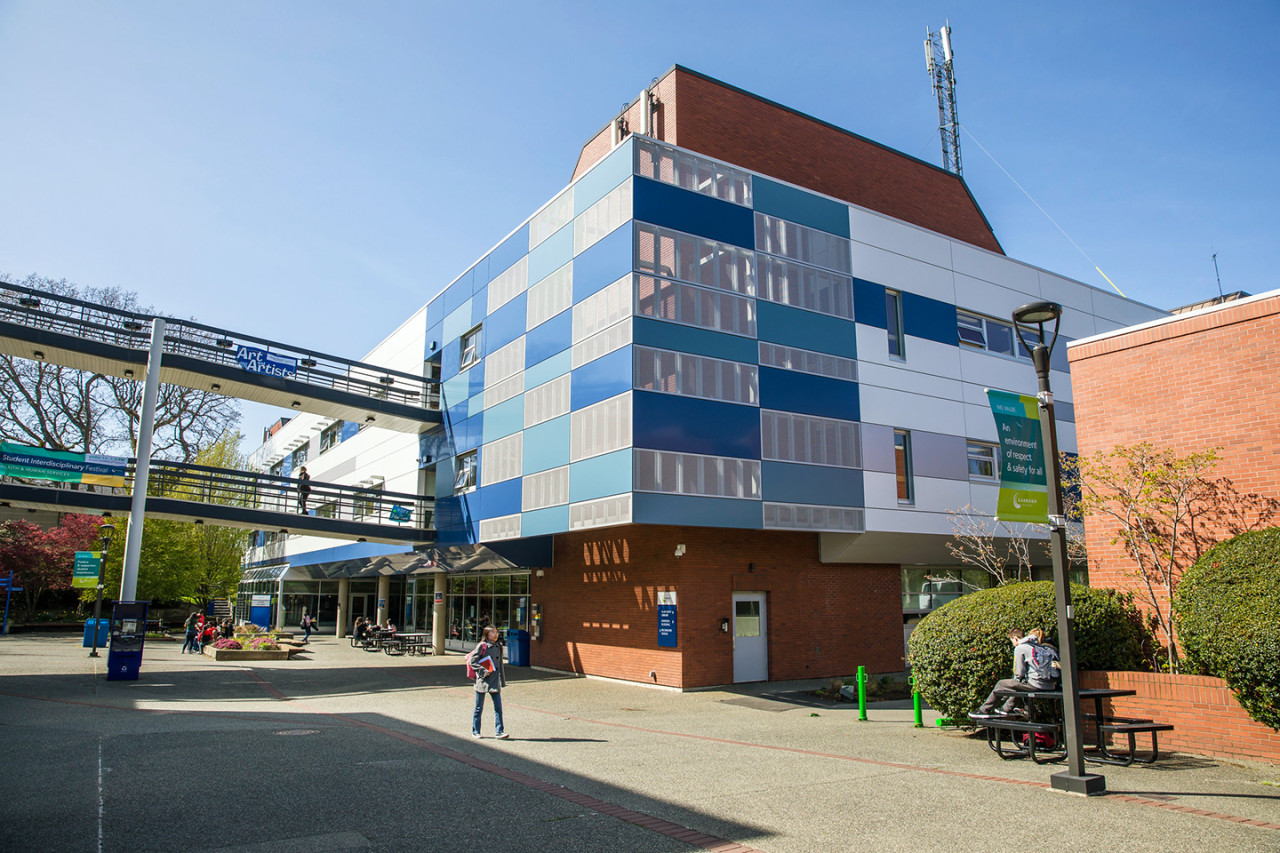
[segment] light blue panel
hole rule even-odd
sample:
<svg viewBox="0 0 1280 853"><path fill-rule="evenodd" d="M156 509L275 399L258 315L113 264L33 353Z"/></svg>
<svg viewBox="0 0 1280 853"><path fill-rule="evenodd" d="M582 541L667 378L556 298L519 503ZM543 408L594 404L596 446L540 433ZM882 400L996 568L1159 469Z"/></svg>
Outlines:
<svg viewBox="0 0 1280 853"><path fill-rule="evenodd" d="M541 280L571 260L573 255L573 226L570 222L528 253L528 281L532 284Z"/></svg>
<svg viewBox="0 0 1280 853"><path fill-rule="evenodd" d="M522 475L527 475L560 467L570 463L570 419L567 414L524 430L523 445Z"/></svg>
<svg viewBox="0 0 1280 853"><path fill-rule="evenodd" d="M521 538L567 532L569 528L569 507L565 505L521 513Z"/></svg>
<svg viewBox="0 0 1280 853"><path fill-rule="evenodd" d="M762 491L764 500L789 503L860 507L865 505L863 482L863 473L859 470L790 463L764 461L762 465Z"/></svg>
<svg viewBox="0 0 1280 853"><path fill-rule="evenodd" d="M633 174L633 156L632 141L630 138L595 166L574 185L574 213L576 217Z"/></svg>
<svg viewBox="0 0 1280 853"><path fill-rule="evenodd" d="M437 500L437 526L440 522L439 516L439 501L452 495L455 474L454 455L449 455L439 459L436 469L436 491L434 496Z"/></svg>
<svg viewBox="0 0 1280 853"><path fill-rule="evenodd" d="M850 237L849 211L846 205L796 188L776 183L756 175L752 181L752 203L755 210L847 238Z"/></svg>
<svg viewBox="0 0 1280 853"><path fill-rule="evenodd" d="M466 373L446 380L442 384L442 392L444 405L452 414L455 409L460 409L462 418L467 417L466 407L471 394L469 388L469 380Z"/></svg>
<svg viewBox="0 0 1280 853"><path fill-rule="evenodd" d="M634 344L753 364L758 363L758 342L754 339L643 317L634 317L633 322L633 340Z"/></svg>
<svg viewBox="0 0 1280 853"><path fill-rule="evenodd" d="M632 349L627 346L585 364L572 371L570 382L571 409L576 411L610 398L631 389L633 385Z"/></svg>
<svg viewBox="0 0 1280 853"><path fill-rule="evenodd" d="M445 317L442 327L442 339L441 345L446 347L450 346L457 347L460 337L475 325L472 321L472 306L470 297L456 309Z"/></svg>
<svg viewBox="0 0 1280 853"><path fill-rule="evenodd" d="M573 262L572 300L574 305L632 271L634 264L634 232L632 221L628 220L608 235L577 256Z"/></svg>
<svg viewBox="0 0 1280 853"><path fill-rule="evenodd" d="M763 529L763 505L760 501L749 500L635 492L633 496L633 522L639 524L655 524L754 529Z"/></svg>
<svg viewBox="0 0 1280 853"><path fill-rule="evenodd" d="M633 473L632 450L628 448L607 454L573 463L570 467L570 488L569 497L571 502L578 502L627 492L631 490Z"/></svg>
<svg viewBox="0 0 1280 853"><path fill-rule="evenodd" d="M856 327L855 322L761 300L757 300L757 335L760 340L856 359Z"/></svg>
<svg viewBox="0 0 1280 853"><path fill-rule="evenodd" d="M520 431L523 425L524 409L523 394L485 410L482 434L482 443L488 443Z"/></svg>
<svg viewBox="0 0 1280 853"><path fill-rule="evenodd" d="M552 379L570 372L572 363L570 350L566 349L534 365L527 366L525 372L525 384L526 390L536 387Z"/></svg>

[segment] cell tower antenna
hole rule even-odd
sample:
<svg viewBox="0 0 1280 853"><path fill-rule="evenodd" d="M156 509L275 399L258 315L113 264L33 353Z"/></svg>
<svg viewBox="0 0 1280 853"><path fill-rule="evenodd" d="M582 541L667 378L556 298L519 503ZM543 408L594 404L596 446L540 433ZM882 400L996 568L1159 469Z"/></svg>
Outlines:
<svg viewBox="0 0 1280 853"><path fill-rule="evenodd" d="M1223 296L1221 281L1216 258L1218 253L1215 251L1212 255L1212 259L1215 271L1215 275L1219 292L1220 300Z"/></svg>
<svg viewBox="0 0 1280 853"><path fill-rule="evenodd" d="M924 43L928 70L938 102L939 126L944 169L962 175L958 119L955 90L955 80L951 39L951 30L949 23L937 32L928 31Z"/></svg>

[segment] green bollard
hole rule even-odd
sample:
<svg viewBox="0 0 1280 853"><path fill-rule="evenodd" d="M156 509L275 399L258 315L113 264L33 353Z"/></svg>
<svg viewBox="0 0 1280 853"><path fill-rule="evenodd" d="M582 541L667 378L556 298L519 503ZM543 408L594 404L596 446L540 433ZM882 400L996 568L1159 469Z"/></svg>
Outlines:
<svg viewBox="0 0 1280 853"><path fill-rule="evenodd" d="M867 721L866 696L866 683L868 678L864 666L859 666L857 672L856 679L858 687L859 721Z"/></svg>
<svg viewBox="0 0 1280 853"><path fill-rule="evenodd" d="M909 680L913 688L912 693L913 698L914 720L914 727L919 728L923 727L922 708L922 697L918 690L914 689L915 681L913 676Z"/></svg>

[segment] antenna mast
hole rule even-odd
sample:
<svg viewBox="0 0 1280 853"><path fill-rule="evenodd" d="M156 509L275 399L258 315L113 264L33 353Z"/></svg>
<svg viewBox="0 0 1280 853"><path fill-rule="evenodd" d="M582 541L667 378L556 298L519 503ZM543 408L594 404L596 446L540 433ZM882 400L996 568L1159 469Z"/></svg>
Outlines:
<svg viewBox="0 0 1280 853"><path fill-rule="evenodd" d="M962 176L958 121L955 90L955 80L949 22L936 33L929 31L924 42L928 70L938 102L940 135L944 169Z"/></svg>

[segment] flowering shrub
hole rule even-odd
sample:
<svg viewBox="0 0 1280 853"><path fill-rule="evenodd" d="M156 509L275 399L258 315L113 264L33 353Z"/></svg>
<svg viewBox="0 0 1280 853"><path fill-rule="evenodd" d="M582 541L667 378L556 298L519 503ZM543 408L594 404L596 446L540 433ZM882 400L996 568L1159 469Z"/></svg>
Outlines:
<svg viewBox="0 0 1280 853"><path fill-rule="evenodd" d="M278 644L268 637L255 637L248 641L248 648L255 651L278 650L281 648Z"/></svg>
<svg viewBox="0 0 1280 853"><path fill-rule="evenodd" d="M249 623L236 625L234 629L235 633L240 634L260 634L266 631L264 627Z"/></svg>
<svg viewBox="0 0 1280 853"><path fill-rule="evenodd" d="M229 638L223 638L213 642L213 647L216 649L242 649L242 644L237 640Z"/></svg>

